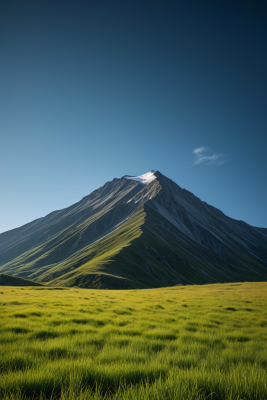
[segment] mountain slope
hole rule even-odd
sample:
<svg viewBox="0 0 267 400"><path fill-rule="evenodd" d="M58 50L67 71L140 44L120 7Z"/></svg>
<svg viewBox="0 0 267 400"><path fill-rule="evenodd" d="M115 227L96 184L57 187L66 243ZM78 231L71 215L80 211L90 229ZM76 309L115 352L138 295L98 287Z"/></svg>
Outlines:
<svg viewBox="0 0 267 400"><path fill-rule="evenodd" d="M51 285L112 288L157 287L183 283L196 283L238 281L258 281L267 279L267 230L263 228L255 228L241 221L237 221L226 216L219 210L205 203L158 172L151 171L139 177L126 176L109 182L74 205L63 210L57 211L22 227L0 235L0 271L23 277Z"/></svg>
<svg viewBox="0 0 267 400"><path fill-rule="evenodd" d="M20 287L27 286L42 286L42 285L32 281L21 278L16 277L5 274L0 273L0 286L22 286Z"/></svg>

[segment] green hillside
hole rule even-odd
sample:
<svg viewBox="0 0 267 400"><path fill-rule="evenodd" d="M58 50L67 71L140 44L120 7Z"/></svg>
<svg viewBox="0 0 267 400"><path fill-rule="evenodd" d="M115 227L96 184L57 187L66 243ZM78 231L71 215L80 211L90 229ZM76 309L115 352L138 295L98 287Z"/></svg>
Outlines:
<svg viewBox="0 0 267 400"><path fill-rule="evenodd" d="M178 237L172 225L162 216L146 204L138 212L143 215L143 220L133 217L129 224L144 222L139 228L141 232L137 236L132 235L130 246L120 246L123 237L120 236L120 230L110 235L118 241L119 252L114 252L108 260L103 258L104 262L100 263L96 258L77 270L84 270L85 275L89 270L95 273L93 283L92 278L86 279L78 276L74 284L83 287L114 288L153 288L167 286L172 286L176 284L200 284L217 282L242 281L261 281L263 277L267 279L266 269L261 264L240 251L236 256L229 252L228 256L224 261L223 268L221 259L208 249L184 237ZM106 278L115 275L123 280L116 281ZM60 277L51 283L60 285L63 281ZM248 268L241 261L242 259L252 267ZM98 246L102 247L103 242L99 241Z"/></svg>
<svg viewBox="0 0 267 400"><path fill-rule="evenodd" d="M167 286L178 284L201 284L211 282L248 281L260 280L267 276L263 266L242 252L237 256L250 264L252 268L247 268L244 264L231 254L224 261L224 268L222 268L222 260L211 251L185 237L178 237L173 226L161 215L148 205L144 205L136 209L129 219L117 229L96 241L83 247L65 258L62 262L39 266L43 259L46 261L50 254L44 251L45 245L35 248L19 257L11 264L14 272L26 271L29 277L39 283L55 286L79 286L85 288L106 288L115 289L148 288ZM71 236L57 246L68 247L77 237L78 233L73 231ZM32 257L35 252L41 252L41 256L36 258ZM53 253L57 250L53 248Z"/></svg>
<svg viewBox="0 0 267 400"><path fill-rule="evenodd" d="M36 282L21 278L15 276L11 276L3 273L0 273L0 286L42 286L41 284L37 283Z"/></svg>

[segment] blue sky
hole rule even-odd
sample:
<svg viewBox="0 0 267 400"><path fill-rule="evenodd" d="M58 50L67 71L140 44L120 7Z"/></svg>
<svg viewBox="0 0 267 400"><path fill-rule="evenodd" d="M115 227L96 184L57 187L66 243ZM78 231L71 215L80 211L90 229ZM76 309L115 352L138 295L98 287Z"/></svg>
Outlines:
<svg viewBox="0 0 267 400"><path fill-rule="evenodd" d="M158 170L206 202L220 209L227 215L255 226L267 227L267 187L266 183L267 167L266 149L267 141L267 94L266 11L261 2L193 1L80 1L10 1L1 2L0 15L0 232L15 228L58 209L69 206L113 178L125 175L140 175L152 169Z"/></svg>

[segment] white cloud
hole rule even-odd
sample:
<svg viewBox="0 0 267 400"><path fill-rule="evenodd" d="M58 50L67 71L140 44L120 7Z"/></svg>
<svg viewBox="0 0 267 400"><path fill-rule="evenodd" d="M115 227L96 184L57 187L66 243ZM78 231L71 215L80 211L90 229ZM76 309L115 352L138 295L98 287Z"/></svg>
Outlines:
<svg viewBox="0 0 267 400"><path fill-rule="evenodd" d="M221 156L222 158L223 154L217 154L209 155L211 152L209 148L202 146L193 150L193 154L195 154L196 158L195 162L194 160L194 165L196 165L204 163L216 165L220 165L224 163L225 162L221 160Z"/></svg>
<svg viewBox="0 0 267 400"><path fill-rule="evenodd" d="M197 148L192 152L195 154L199 157L199 156L208 150L210 150L206 147L202 147L204 146Z"/></svg>

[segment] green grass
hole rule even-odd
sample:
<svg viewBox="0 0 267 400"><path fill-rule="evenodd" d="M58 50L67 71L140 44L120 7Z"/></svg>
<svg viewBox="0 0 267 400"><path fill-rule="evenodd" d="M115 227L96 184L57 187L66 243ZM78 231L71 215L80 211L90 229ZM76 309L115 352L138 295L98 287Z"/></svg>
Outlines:
<svg viewBox="0 0 267 400"><path fill-rule="evenodd" d="M0 399L6 399L109 399L236 399L267 399L267 283L257 283L219 284L200 286L179 286L161 289L118 291L71 288L32 287L22 288L0 287Z"/></svg>

